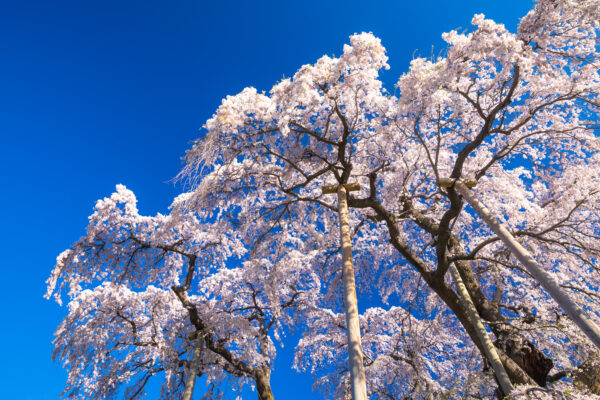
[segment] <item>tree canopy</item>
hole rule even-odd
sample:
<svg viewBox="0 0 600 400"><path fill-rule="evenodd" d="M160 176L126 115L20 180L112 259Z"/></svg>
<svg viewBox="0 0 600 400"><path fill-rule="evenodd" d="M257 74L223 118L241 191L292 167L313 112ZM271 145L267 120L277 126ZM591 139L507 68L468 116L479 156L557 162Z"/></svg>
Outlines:
<svg viewBox="0 0 600 400"><path fill-rule="evenodd" d="M138 398L152 375L165 372L162 398L180 398L192 346L190 334L196 332L205 338L200 371L212 385L206 397L220 397L222 381L256 384L260 399L274 398L268 381L275 357L275 342L294 325L304 333L297 347L296 368L310 368L327 397L349 397L345 331L340 292L340 257L335 199L322 194L323 186L359 182L361 190L348 195L358 290L377 304L360 315L369 397L396 399L490 398L496 389L479 338L457 292L449 268L456 268L489 331L511 381L519 386L515 397L538 394L552 397L557 390L573 398L593 398L600 393L598 351L452 187L438 187L440 178L466 178L478 180L474 191L532 255L595 320L600 322L600 139L598 135L600 1L540 0L521 21L516 34L482 15L474 15L470 31L444 33L447 49L438 59L415 58L392 94L384 88L378 74L389 65L382 42L369 32L353 35L339 57L324 56L274 85L268 94L249 88L225 99L187 155L180 177L190 189L175 200L168 215L139 216L134 194L121 185L111 197L98 202L85 236L59 257L47 291L60 299L67 287L70 312L57 331L55 355L70 367L66 394L73 397L105 398L123 393L129 398Z"/></svg>

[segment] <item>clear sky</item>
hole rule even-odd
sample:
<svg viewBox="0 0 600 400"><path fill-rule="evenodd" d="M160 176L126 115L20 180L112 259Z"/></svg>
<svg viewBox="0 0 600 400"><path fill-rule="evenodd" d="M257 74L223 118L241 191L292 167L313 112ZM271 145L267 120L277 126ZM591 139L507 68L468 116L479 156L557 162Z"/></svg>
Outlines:
<svg viewBox="0 0 600 400"><path fill-rule="evenodd" d="M225 95L235 94L250 85L268 91L281 76L290 76L303 64L312 63L323 54L340 54L350 34L371 30L387 48L391 69L382 76L389 91L415 54L428 56L444 47L440 33L460 27L468 28L473 13L483 13L514 31L519 20L531 6L530 0L462 1L265 1L110 1L60 1L0 0L0 203L2 214L0 237L3 318L1 324L0 399L24 400L58 399L67 376L60 365L51 361L53 332L67 310L43 298L45 283L57 255L83 234L95 201L110 194L118 182L126 185L138 195L140 212L151 214L164 211L181 188L169 182L181 168L181 157ZM319 395L310 392L311 378L291 371L292 351L298 338L290 336L285 348L278 356L271 381L276 399L319 399ZM255 393L245 393L244 398L255 399Z"/></svg>

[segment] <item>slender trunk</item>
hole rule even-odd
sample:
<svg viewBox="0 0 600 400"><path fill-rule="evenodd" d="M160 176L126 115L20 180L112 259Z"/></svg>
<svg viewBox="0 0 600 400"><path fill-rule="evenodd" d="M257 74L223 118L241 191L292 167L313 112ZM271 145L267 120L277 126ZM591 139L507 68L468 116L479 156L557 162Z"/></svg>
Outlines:
<svg viewBox="0 0 600 400"><path fill-rule="evenodd" d="M271 387L270 382L270 376L271 372L269 367L257 367L255 374L255 380L257 387L258 396L258 400L274 400L274 398Z"/></svg>
<svg viewBox="0 0 600 400"><path fill-rule="evenodd" d="M450 271L456 283L459 294L463 302L465 308L480 340L484 349L486 357L490 363L504 395L508 397L514 389L491 340L472 301L468 291L463 282L455 266L451 264Z"/></svg>
<svg viewBox="0 0 600 400"><path fill-rule="evenodd" d="M201 335L197 335L196 341L193 352L187 377L183 394L182 400L191 400L194 389L195 383L199 368L200 364L200 355L203 343L203 338Z"/></svg>
<svg viewBox="0 0 600 400"><path fill-rule="evenodd" d="M367 400L366 383L361 342L355 281L352 254L347 199L345 185L340 185L337 190L338 200L340 231L342 251L342 270L343 286L348 342L352 396L353 400Z"/></svg>
<svg viewBox="0 0 600 400"><path fill-rule="evenodd" d="M481 201L477 199L463 183L456 181L455 188L476 211L525 267L529 272L544 288L567 314L600 350L600 329L593 321L587 313L576 304L560 286L556 279L541 267L510 233L490 212Z"/></svg>

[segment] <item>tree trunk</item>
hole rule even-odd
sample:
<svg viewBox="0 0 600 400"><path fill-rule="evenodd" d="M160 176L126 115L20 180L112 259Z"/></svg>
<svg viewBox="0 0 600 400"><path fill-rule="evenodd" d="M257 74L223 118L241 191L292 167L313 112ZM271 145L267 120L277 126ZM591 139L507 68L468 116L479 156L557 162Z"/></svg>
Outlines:
<svg viewBox="0 0 600 400"><path fill-rule="evenodd" d="M255 374L255 380L257 387L258 396L258 400L275 400L271 389L270 380L270 376L271 372L269 367L257 367Z"/></svg>
<svg viewBox="0 0 600 400"><path fill-rule="evenodd" d="M600 353L590 353L588 359L577 367L577 368L573 374L573 381L576 387L582 390L586 390L596 394L600 394Z"/></svg>

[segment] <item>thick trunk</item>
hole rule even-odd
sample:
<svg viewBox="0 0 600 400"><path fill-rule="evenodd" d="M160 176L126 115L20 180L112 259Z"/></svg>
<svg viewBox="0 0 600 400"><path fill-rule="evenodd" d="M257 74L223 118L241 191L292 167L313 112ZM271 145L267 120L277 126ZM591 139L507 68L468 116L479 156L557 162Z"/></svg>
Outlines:
<svg viewBox="0 0 600 400"><path fill-rule="evenodd" d="M275 400L271 389L270 380L270 376L271 372L269 367L258 367L255 372L255 380L257 387L258 396L258 400Z"/></svg>
<svg viewBox="0 0 600 400"><path fill-rule="evenodd" d="M554 365L553 361L542 353L532 342L516 333L512 333L505 329L501 334L497 335L497 339L494 343L497 348L502 350L505 354L517 363L539 386L543 387L547 385L548 374Z"/></svg>
<svg viewBox="0 0 600 400"><path fill-rule="evenodd" d="M588 359L577 367L577 368L573 374L573 381L576 387L582 390L588 390L592 393L596 394L600 394L600 353L590 353Z"/></svg>

